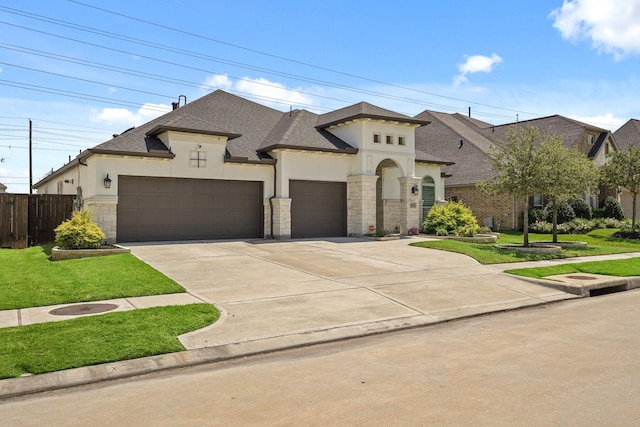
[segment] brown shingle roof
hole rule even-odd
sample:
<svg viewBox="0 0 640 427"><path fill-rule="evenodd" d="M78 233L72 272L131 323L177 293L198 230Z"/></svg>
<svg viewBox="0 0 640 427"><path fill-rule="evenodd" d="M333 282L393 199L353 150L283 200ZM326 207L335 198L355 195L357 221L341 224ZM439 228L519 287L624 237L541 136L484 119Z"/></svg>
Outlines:
<svg viewBox="0 0 640 427"><path fill-rule="evenodd" d="M264 140L258 150L260 152L266 152L278 148L293 148L307 150L334 152L357 153L357 149L353 147L334 135L327 131L322 129L315 129L315 125L318 119L316 114L303 110L296 110L289 113L285 113L280 120Z"/></svg>
<svg viewBox="0 0 640 427"><path fill-rule="evenodd" d="M634 119L630 119L621 127L613 133L617 145L621 150L630 144L636 145L640 144L640 120Z"/></svg>
<svg viewBox="0 0 640 427"><path fill-rule="evenodd" d="M319 116L316 126L319 128L327 128L333 125L361 118L366 118L417 124L422 125L429 124L426 121L414 118L395 112L364 102L361 102L350 106L324 114Z"/></svg>
<svg viewBox="0 0 640 427"><path fill-rule="evenodd" d="M562 136L566 147L570 148L579 143L585 131L591 131L597 135L596 141L588 154L591 158L597 153L610 135L609 131L558 115L496 126L458 114L450 114L431 111L424 111L415 117L431 121L430 125L416 129L416 146L418 150L452 161L455 164L442 168L444 172L452 176L447 179L447 185L470 185L482 180L491 179L494 175L487 154L491 148L505 139L507 130L523 126L533 125L539 128L541 132L549 132Z"/></svg>
<svg viewBox="0 0 640 427"><path fill-rule="evenodd" d="M130 130L90 150L92 152L102 152L106 153L125 152L132 154L146 155L150 154L171 156L169 149L155 136L167 130L225 136L230 137L227 146L227 157L234 159L243 159L254 162L270 158L267 153L268 149L284 146L309 150L347 152L356 152L353 147L327 132L315 128L319 116L306 111L295 112L295 120L290 120L289 114L265 106L220 90L218 90L136 128Z"/></svg>

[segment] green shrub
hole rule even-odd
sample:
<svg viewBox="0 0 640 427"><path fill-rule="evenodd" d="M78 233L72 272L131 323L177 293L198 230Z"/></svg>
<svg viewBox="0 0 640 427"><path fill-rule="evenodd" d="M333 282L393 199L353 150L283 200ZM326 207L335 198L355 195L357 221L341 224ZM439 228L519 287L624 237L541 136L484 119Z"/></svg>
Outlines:
<svg viewBox="0 0 640 427"><path fill-rule="evenodd" d="M539 220L539 221L534 222L529 225L529 231L534 233L547 234L551 233L552 231L552 224L548 222Z"/></svg>
<svg viewBox="0 0 640 427"><path fill-rule="evenodd" d="M389 234L387 230L385 229L376 229L374 234L376 238L377 237L384 237L388 235Z"/></svg>
<svg viewBox="0 0 640 427"><path fill-rule="evenodd" d="M442 233L461 235L474 235L478 232L480 228L471 210L460 202L447 202L446 204L436 205L432 207L423 223L423 232L430 234L445 235Z"/></svg>
<svg viewBox="0 0 640 427"><path fill-rule="evenodd" d="M529 221L529 224L532 224L538 221L543 221L544 219L543 214L543 210L539 208L530 208L528 212Z"/></svg>
<svg viewBox="0 0 640 427"><path fill-rule="evenodd" d="M557 224L561 224L572 220L577 216L567 201L562 202L558 203L557 216ZM551 202L544 207L543 212L542 219L548 222L552 222L553 208Z"/></svg>
<svg viewBox="0 0 640 427"><path fill-rule="evenodd" d="M624 219L624 214L621 206L619 202L614 198L608 195L603 201L601 205L604 211L604 218L613 218L619 220Z"/></svg>
<svg viewBox="0 0 640 427"><path fill-rule="evenodd" d="M576 218L581 218L589 220L592 219L592 211L588 203L583 199L579 197L573 197L568 200L568 203L572 208L575 214Z"/></svg>
<svg viewBox="0 0 640 427"><path fill-rule="evenodd" d="M71 219L65 221L58 226L55 230L56 239L55 243L62 248L75 249L84 249L99 248L102 244L105 238L104 234L97 224L91 220L91 212L84 210L74 211Z"/></svg>

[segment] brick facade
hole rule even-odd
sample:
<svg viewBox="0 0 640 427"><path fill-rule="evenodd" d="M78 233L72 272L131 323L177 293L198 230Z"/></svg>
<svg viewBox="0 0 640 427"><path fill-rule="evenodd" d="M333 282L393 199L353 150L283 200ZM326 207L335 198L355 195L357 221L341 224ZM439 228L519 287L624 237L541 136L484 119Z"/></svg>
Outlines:
<svg viewBox="0 0 640 427"><path fill-rule="evenodd" d="M484 225L485 218L493 218L493 230L505 230L522 229L524 205L522 201L515 200L513 196L507 194L495 196L490 196L483 193L473 185L467 186L445 186L445 198L449 200L453 199L463 203L472 210L477 219L479 225Z"/></svg>

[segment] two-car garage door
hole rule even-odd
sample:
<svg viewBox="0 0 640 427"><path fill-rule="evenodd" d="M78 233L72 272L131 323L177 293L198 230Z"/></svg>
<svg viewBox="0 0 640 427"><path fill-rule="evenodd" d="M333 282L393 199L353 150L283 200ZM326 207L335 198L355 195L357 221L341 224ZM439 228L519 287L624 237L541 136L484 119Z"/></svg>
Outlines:
<svg viewBox="0 0 640 427"><path fill-rule="evenodd" d="M117 238L119 242L137 241L165 241L206 239L263 238L263 183L254 181L237 181L120 176L118 180Z"/></svg>
<svg viewBox="0 0 640 427"><path fill-rule="evenodd" d="M118 177L117 238L118 242L195 240L200 239L228 239L259 238L264 237L263 182L123 176ZM296 181L290 182L291 212L291 234L292 238L347 236L347 210L346 183L334 182Z"/></svg>

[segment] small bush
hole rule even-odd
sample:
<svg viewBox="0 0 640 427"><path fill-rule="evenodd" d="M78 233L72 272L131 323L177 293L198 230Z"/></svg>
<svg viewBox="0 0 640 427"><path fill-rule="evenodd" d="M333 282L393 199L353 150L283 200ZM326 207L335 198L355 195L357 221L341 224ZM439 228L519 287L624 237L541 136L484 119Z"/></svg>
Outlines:
<svg viewBox="0 0 640 427"><path fill-rule="evenodd" d="M384 237L388 235L389 234L387 230L383 229L376 229L375 233L373 234L377 237Z"/></svg>
<svg viewBox="0 0 640 427"><path fill-rule="evenodd" d="M71 219L65 221L58 226L55 230L56 239L55 243L62 248L73 249L84 249L99 248L102 244L105 238L104 234L97 224L91 220L91 212L84 210L74 211Z"/></svg>
<svg viewBox="0 0 640 427"><path fill-rule="evenodd" d="M529 231L534 233L547 234L551 233L552 231L552 224L548 222L539 220L539 221L534 222L529 225Z"/></svg>
<svg viewBox="0 0 640 427"><path fill-rule="evenodd" d="M463 226L459 226L454 232L455 236L466 237L472 237L476 235L479 230L479 226L476 224L468 224Z"/></svg>
<svg viewBox="0 0 640 427"><path fill-rule="evenodd" d="M604 212L604 218L613 218L619 220L624 219L624 214L621 206L619 202L615 198L608 196L602 202L601 206Z"/></svg>
<svg viewBox="0 0 640 427"><path fill-rule="evenodd" d="M529 224L532 224L538 221L542 221L544 220L543 213L543 209L536 208L532 208L528 210Z"/></svg>
<svg viewBox="0 0 640 427"><path fill-rule="evenodd" d="M581 218L589 220L592 219L592 212L591 208L587 202L583 199L579 197L573 197L568 200L568 203L572 208L575 214L576 218Z"/></svg>
<svg viewBox="0 0 640 427"><path fill-rule="evenodd" d="M437 229L436 227L435 234L437 236L446 236L450 234L446 228L447 227L438 227Z"/></svg>
<svg viewBox="0 0 640 427"><path fill-rule="evenodd" d="M423 224L423 231L429 234L446 235L442 233L459 235L461 233L474 235L478 232L480 228L471 210L459 202L449 202L442 205L434 205L430 210Z"/></svg>
<svg viewBox="0 0 640 427"><path fill-rule="evenodd" d="M558 203L557 216L557 223L561 224L572 220L577 216L567 201L562 202ZM548 203L543 210L543 220L548 222L552 222L553 210L552 204Z"/></svg>

